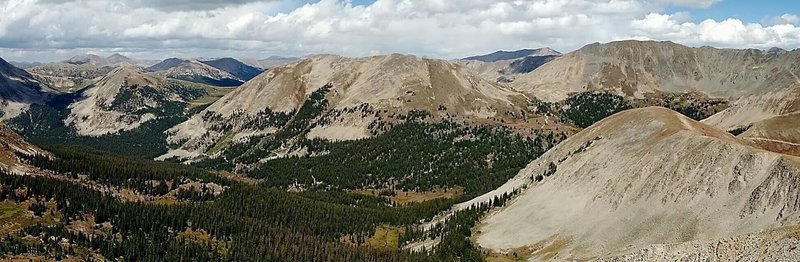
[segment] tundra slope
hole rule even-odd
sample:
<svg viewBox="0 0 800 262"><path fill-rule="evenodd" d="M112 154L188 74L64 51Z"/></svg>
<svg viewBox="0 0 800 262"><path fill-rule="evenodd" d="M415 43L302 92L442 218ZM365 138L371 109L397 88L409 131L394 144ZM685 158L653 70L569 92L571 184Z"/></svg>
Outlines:
<svg viewBox="0 0 800 262"><path fill-rule="evenodd" d="M565 55L527 74L519 76L512 84L516 89L548 101L556 101L564 99L571 93L600 89L613 90L623 95L641 97L645 94L658 91L671 92L699 91L716 97L726 98L732 101L732 107L707 120L708 124L727 130L800 109L800 61L800 50L782 53L770 52L752 49L744 50L720 49L708 47L692 48L669 42L622 41L604 44L594 43Z"/></svg>
<svg viewBox="0 0 800 262"><path fill-rule="evenodd" d="M625 111L603 120L571 137L535 160L506 184L494 191L458 206L462 208L517 189L526 188L507 206L491 214L483 220L476 238L479 246L497 251L528 250L532 260L553 258L561 260L597 258L629 254L656 245L697 241L704 244L731 237L747 240L747 234L770 235L757 233L762 230L797 225L800 221L800 169L800 161L797 157L766 151L752 143L664 108L646 108ZM733 255L744 255L745 249L733 251ZM684 252L694 252L689 243ZM770 239L779 243L784 239ZM637 259L636 254L626 259ZM785 238L796 242L796 238Z"/></svg>
<svg viewBox="0 0 800 262"><path fill-rule="evenodd" d="M335 140L346 140L370 137L370 125L380 115L405 114L414 109L428 111L437 117L475 121L499 121L507 111L519 114L524 109L515 105L526 100L523 95L510 89L485 80L459 65L445 61L395 54L362 58L350 58L328 55L309 58L294 64L276 68L262 74L233 91L187 121L168 130L170 143L181 145L181 154L195 156L206 152L215 144L227 137L241 138L274 132L275 128L263 127L245 127L247 120L277 114L291 114L299 109L312 93L329 84L332 89L325 95L328 111L321 113L327 123L314 126L307 135L311 138L321 138ZM226 128L217 128L225 123Z"/></svg>

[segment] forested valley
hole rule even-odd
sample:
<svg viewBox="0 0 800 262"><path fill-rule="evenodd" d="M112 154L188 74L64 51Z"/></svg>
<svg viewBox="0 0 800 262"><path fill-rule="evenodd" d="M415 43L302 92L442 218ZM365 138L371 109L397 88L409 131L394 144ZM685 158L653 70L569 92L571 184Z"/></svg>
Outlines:
<svg viewBox="0 0 800 262"><path fill-rule="evenodd" d="M188 259L205 261L480 261L487 255L469 239L480 218L494 207L500 207L513 196L509 195L456 212L429 230L422 230L422 225L454 205L495 189L517 174L522 168L568 136L565 130L537 130L526 135L502 125L477 125L445 120L432 120L430 112L415 110L396 117L404 121L384 127L370 138L347 141L332 141L305 138L311 125L324 124L322 113L329 110L325 95L331 88L327 86L312 94L299 110L288 115L265 112L268 124L282 127L276 133L220 146L220 156L186 164L148 160L167 151L164 130L203 109L185 110L187 104L165 101L157 113L163 116L136 129L97 137L77 136L71 127L62 125L68 109L54 105L34 107L8 124L32 142L47 150L51 155L16 153L16 160L36 168L39 176L23 176L9 172L0 173L0 207L7 226L0 231L0 252L9 257L49 259L175 261ZM554 116L577 128L584 128L620 110L657 103L679 109L692 117L702 117L719 110L721 102L709 101L689 95L652 97L647 100L632 100L601 91L574 95L560 103L532 102L529 114ZM274 151L287 146L307 150L305 155L274 157ZM437 240L432 248L403 248L407 244ZM203 93L188 93L194 98Z"/></svg>

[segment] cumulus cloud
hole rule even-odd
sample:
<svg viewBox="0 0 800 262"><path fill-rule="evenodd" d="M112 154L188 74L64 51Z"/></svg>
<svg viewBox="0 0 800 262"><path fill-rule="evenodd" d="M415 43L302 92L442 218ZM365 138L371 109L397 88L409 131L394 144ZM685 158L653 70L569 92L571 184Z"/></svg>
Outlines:
<svg viewBox="0 0 800 262"><path fill-rule="evenodd" d="M715 45L727 47L756 47L772 45L788 48L797 45L797 28L789 24L771 25L747 24L735 19L693 23L689 13L660 14L668 6L704 8L712 5L719 0L461 0L456 4L448 0L380 0L368 5L355 5L348 0L327 0L306 4L290 0L191 1L187 0L159 1L151 0L111 1L5 0L0 4L0 44L0 56L21 60L47 60L60 59L89 50L102 53L118 52L148 58L162 58L166 56L205 57L233 56L262 58L271 55L302 55L316 53L331 53L355 56L391 53L408 53L433 57L452 58L497 50L548 46L564 51L570 51L592 42L603 42L622 39L650 39L669 40L692 45Z"/></svg>
<svg viewBox="0 0 800 262"><path fill-rule="evenodd" d="M135 8L150 8L168 11L195 10L211 10L226 7L258 2L277 2L281 0L226 0L222 1L218 0L122 0L117 2ZM84 2L79 0L41 0L40 3L49 4L64 4L78 2ZM91 1L98 1L96 0L88 0Z"/></svg>
<svg viewBox="0 0 800 262"><path fill-rule="evenodd" d="M689 7L696 8L707 8L723 0L657 0L657 2L664 5L675 6Z"/></svg>
<svg viewBox="0 0 800 262"><path fill-rule="evenodd" d="M800 25L800 16L793 14L783 14L783 15L771 18L766 21L768 23L775 25L785 24Z"/></svg>
<svg viewBox="0 0 800 262"><path fill-rule="evenodd" d="M631 24L633 34L647 39L662 40L668 40L695 46L704 45L710 45L720 47L742 47L759 48L780 47L788 49L795 48L800 45L800 28L790 24L783 24L768 26L755 23L745 23L740 20L731 18L722 21L706 20L699 23L681 22L673 15L652 13L647 15L642 19L634 20Z"/></svg>

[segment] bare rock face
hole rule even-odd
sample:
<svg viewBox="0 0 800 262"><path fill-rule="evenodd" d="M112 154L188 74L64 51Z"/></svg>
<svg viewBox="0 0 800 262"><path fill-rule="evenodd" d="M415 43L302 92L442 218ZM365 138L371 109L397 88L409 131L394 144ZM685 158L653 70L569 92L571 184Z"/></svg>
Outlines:
<svg viewBox="0 0 800 262"><path fill-rule="evenodd" d="M518 189L527 188L508 205L484 219L477 236L477 242L481 247L500 251L531 247L534 260L551 258L565 260L623 256L624 260L649 259L654 254L669 256L688 250L702 255L734 257L763 246L752 237L766 238L777 251L787 244L769 234L750 235L767 229L797 225L800 221L800 162L797 157L766 151L755 143L690 119L666 108L646 108L621 112L598 123L569 138L537 159L501 188L461 205L461 207ZM726 239L732 237L753 247L728 254L716 249L708 239Z"/></svg>
<svg viewBox="0 0 800 262"><path fill-rule="evenodd" d="M556 101L566 98L570 93L601 89L612 90L624 95L640 97L644 94L657 91L676 92L699 91L713 96L731 99L734 103L730 109L709 120L709 124L724 129L729 129L759 121L767 118L792 112L800 99L797 91L800 87L800 51L777 53L751 49L742 50L717 49L708 47L692 48L668 42L621 41L604 44L591 44L546 64L530 73L518 77L512 84L516 89L548 101Z"/></svg>
<svg viewBox="0 0 800 262"><path fill-rule="evenodd" d="M414 109L423 110L439 115L489 121L494 118L499 119L506 112L521 112L525 99L522 94L511 89L485 80L459 65L445 61L396 54L363 58L349 58L328 55L314 57L289 65L271 69L239 87L187 121L168 130L170 143L182 145L182 150L191 151L194 155L205 152L226 137L240 138L268 133L278 127L271 123L276 118L294 115L314 92L327 85L331 88L324 96L328 111L320 113L326 124L319 125L309 133L309 137L339 140L357 139L369 136L369 126L376 114L405 114Z"/></svg>

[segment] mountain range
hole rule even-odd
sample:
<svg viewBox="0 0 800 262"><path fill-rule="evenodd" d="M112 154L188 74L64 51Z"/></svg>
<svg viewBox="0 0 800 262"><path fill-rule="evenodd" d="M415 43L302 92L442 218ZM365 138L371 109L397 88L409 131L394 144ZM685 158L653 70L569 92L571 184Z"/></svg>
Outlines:
<svg viewBox="0 0 800 262"><path fill-rule="evenodd" d="M213 60L204 61L196 60L188 60L176 58L169 58L146 68L145 71L152 72L171 78L185 80L187 81L225 87L238 86L260 74L264 70L253 67L232 58L224 58Z"/></svg>
<svg viewBox="0 0 800 262"><path fill-rule="evenodd" d="M637 96L658 91L675 92L699 91L714 97L720 97L732 101L732 107L705 121L711 125L727 130L748 125L767 118L792 112L798 110L793 106L797 98L796 86L800 81L797 75L797 51L778 54L756 50L730 50L710 48L691 48L668 42L650 42L624 41L607 44L591 44L543 66L512 84L516 89L546 100L557 101L566 98L572 93L590 90L611 90L627 96Z"/></svg>
<svg viewBox="0 0 800 262"><path fill-rule="evenodd" d="M792 260L800 255L796 231L800 221L797 186L800 178L800 134L797 122L800 97L800 51L742 49L692 48L670 42L623 41L591 44L565 54L547 48L497 52L449 61L398 54L353 58L334 55L268 59L282 64L247 64L231 58L204 60L170 58L144 67L123 56L81 55L60 63L20 69L0 59L0 95L4 122L10 129L0 128L0 135L17 132L32 143L48 149L65 143L129 156L183 164L174 170L189 167L225 175L199 178L186 171L173 183L188 186L192 183L234 192L207 201L232 201L261 190L277 190L274 197L297 191L295 202L326 201L319 210L337 210L341 205L370 214L426 210L400 216L365 215L362 229L328 227L320 242L372 247L361 237L396 231L393 255L414 257L411 250L438 252L452 248L454 253L495 259L639 261L679 259L696 260ZM150 186L163 178L134 177L126 183L110 179L86 182L92 185L116 184L110 192L122 192L122 188L137 188L135 199L173 199L178 189L171 186L158 196ZM3 151L4 167L46 163ZM224 234L215 224L196 224L210 234ZM21 141L5 148L37 148ZM418 205L411 199L416 196L435 196ZM257 217L236 212L246 222ZM321 194L342 194L321 201ZM292 221L268 222L285 226ZM22 140L11 134L8 141Z"/></svg>
<svg viewBox="0 0 800 262"><path fill-rule="evenodd" d="M469 57L458 60L461 64L480 74L485 78L493 80L502 83L509 83L514 81L516 76L528 73L549 62L561 56L561 53L549 48L542 48L538 49L525 49L514 51L497 51L491 54Z"/></svg>

